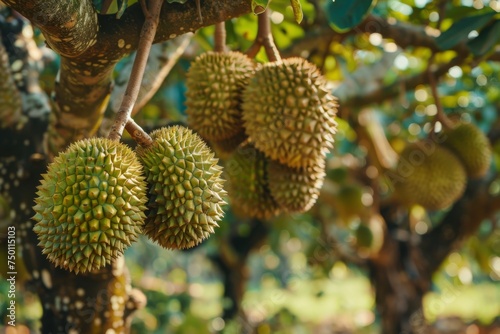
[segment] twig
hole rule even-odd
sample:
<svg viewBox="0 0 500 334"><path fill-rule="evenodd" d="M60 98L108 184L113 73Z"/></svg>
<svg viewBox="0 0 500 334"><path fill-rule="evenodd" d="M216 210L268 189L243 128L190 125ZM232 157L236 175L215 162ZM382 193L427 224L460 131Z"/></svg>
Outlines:
<svg viewBox="0 0 500 334"><path fill-rule="evenodd" d="M214 45L214 51L222 53L225 52L226 44L226 37L225 22L223 21L224 22L219 22L215 24Z"/></svg>
<svg viewBox="0 0 500 334"><path fill-rule="evenodd" d="M121 137L124 129L131 120L130 116L134 105L137 99L142 79L145 69L148 57L158 24L160 12L164 0L151 0L150 7L146 7L145 0L139 1L143 7L146 19L142 28L140 40L130 78L123 99L108 137L109 139L118 141ZM131 129L130 133L134 139L139 143L147 144L153 141L135 122L128 127Z"/></svg>
<svg viewBox="0 0 500 334"><path fill-rule="evenodd" d="M200 22L203 22L203 20L201 8L200 0L196 0L196 5L198 13L198 15Z"/></svg>
<svg viewBox="0 0 500 334"><path fill-rule="evenodd" d="M437 89L437 84L436 79L432 70L431 69L433 65L435 56L435 52L434 51L428 61L428 70L429 84L434 101L437 111L436 117L434 120L432 128L434 128L436 120L440 122L445 128L449 128L453 127L453 123L451 121L444 112L439 96ZM440 29L442 22L444 18L447 0L442 0L439 4L439 16L437 24L437 29Z"/></svg>
<svg viewBox="0 0 500 334"><path fill-rule="evenodd" d="M262 46L264 47L267 56L270 62L274 62L281 61L281 57L277 48L274 41L271 31L271 26L269 16L269 9L267 9L258 15L258 31L257 36L253 44L246 53L250 58L254 58L257 54Z"/></svg>
<svg viewBox="0 0 500 334"><path fill-rule="evenodd" d="M431 66L429 66L428 74L429 78L429 83L431 90L432 95L437 109L437 112L435 120L440 121L445 128L453 128L453 123L447 116L444 112L439 96L437 89L437 84L436 80L435 75L432 70L430 70ZM432 60L433 56L432 55L428 65L432 65Z"/></svg>

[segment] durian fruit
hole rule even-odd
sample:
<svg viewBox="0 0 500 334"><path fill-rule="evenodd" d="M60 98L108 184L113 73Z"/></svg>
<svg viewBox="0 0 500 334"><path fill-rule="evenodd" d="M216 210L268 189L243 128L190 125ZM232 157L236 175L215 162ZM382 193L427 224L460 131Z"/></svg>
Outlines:
<svg viewBox="0 0 500 334"><path fill-rule="evenodd" d="M418 204L430 210L439 210L447 207L456 201L464 193L466 182L466 175L464 167L455 155L447 149L433 143L431 147L421 141L407 146L401 154L395 173L396 177L394 178L395 196L405 204Z"/></svg>
<svg viewBox="0 0 500 334"><path fill-rule="evenodd" d="M492 158L492 151L488 139L482 131L472 123L460 123L453 128L444 131L443 136L444 141L443 145L452 151L460 160L463 164L469 178L478 178L484 176L489 169Z"/></svg>
<svg viewBox="0 0 500 334"><path fill-rule="evenodd" d="M324 160L318 160L317 164L307 167L297 168L293 168L273 160L269 160L267 172L268 170L269 187L271 194L282 210L291 213L299 213L308 211L315 203L319 195L320 189L323 184L325 176L325 164Z"/></svg>
<svg viewBox="0 0 500 334"><path fill-rule="evenodd" d="M248 138L244 132L241 132L236 135L230 138L217 141L211 141L210 143L216 154L219 158L223 159L227 159L239 146L241 144Z"/></svg>
<svg viewBox="0 0 500 334"><path fill-rule="evenodd" d="M332 147L333 139L337 124L334 119L336 111L336 100L327 87L326 81L315 66L302 58L289 58L279 62L267 63L258 70L243 93L243 117L245 130L257 148L270 158L292 167L307 167L315 164L318 159L323 159L326 152Z"/></svg>
<svg viewBox="0 0 500 334"><path fill-rule="evenodd" d="M369 219L360 221L354 226L355 247L356 247L360 256L365 257L370 257L375 256L379 252L383 245L384 240L385 228L385 222L383 218L379 215L372 215Z"/></svg>
<svg viewBox="0 0 500 334"><path fill-rule="evenodd" d="M195 59L192 63L186 77L187 90L186 95L186 109L188 125L205 139L217 141L230 138L244 131L241 116L241 92L247 85L255 70L254 62L245 55L239 52L229 52L225 53L213 52L206 52Z"/></svg>
<svg viewBox="0 0 500 334"><path fill-rule="evenodd" d="M39 186L34 208L36 213L33 219L37 221L34 230L38 236L39 244L50 261L56 265L77 272L85 272L100 268L123 253L123 250L135 240L144 222L147 197L146 192L147 187L142 172L142 167L133 151L124 144L104 138L94 138L81 140L70 145L67 150L59 154L50 165Z"/></svg>
<svg viewBox="0 0 500 334"><path fill-rule="evenodd" d="M258 150L250 143L246 142L240 146L226 162L225 168L227 175L229 186L229 196L232 207L237 214L248 217L253 217L261 219L269 219L279 213L279 206L271 195L268 182L267 167L268 161L262 152Z"/></svg>
<svg viewBox="0 0 500 334"><path fill-rule="evenodd" d="M366 216L368 208L363 202L363 195L365 194L365 190L362 185L356 183L348 182L340 185L338 191L335 195L335 201L333 205L336 211L339 216L344 222L348 222L355 217L360 216Z"/></svg>
<svg viewBox="0 0 500 334"><path fill-rule="evenodd" d="M172 126L153 131L150 135L154 141L153 145L147 148L137 147L137 154L144 167L149 189L148 211L144 230L146 235L163 247L169 249L184 249L193 247L213 233L218 221L223 217L223 211L221 207L226 203L223 198L226 194L221 176L222 168L217 164L218 160L203 140L189 129L181 126Z"/></svg>

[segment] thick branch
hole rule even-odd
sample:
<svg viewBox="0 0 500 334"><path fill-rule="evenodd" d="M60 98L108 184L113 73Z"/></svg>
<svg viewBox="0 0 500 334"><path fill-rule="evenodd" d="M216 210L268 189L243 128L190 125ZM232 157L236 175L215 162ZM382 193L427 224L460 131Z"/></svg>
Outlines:
<svg viewBox="0 0 500 334"><path fill-rule="evenodd" d="M100 30L97 38L97 42L76 58L61 57L61 65L60 80L56 87L56 98L57 106L49 128L48 145L51 157L55 155L73 141L79 139L95 135L107 104L111 88L113 69L115 64L123 57L137 48L141 28L144 22L144 16L138 3L129 8L119 20L113 15L99 15L99 22ZM203 22L199 22L197 9L195 3L191 2L184 4L166 4L162 9L159 25L154 43L172 39L178 35L250 12L250 3L246 0L222 0L214 2L202 2ZM23 7L30 7L26 1Z"/></svg>
<svg viewBox="0 0 500 334"><path fill-rule="evenodd" d="M203 1L201 4L201 10L203 14L203 22L199 20L197 7L195 1L188 1L184 4L173 3L164 5L160 15L160 20L154 42L157 43L169 40L188 32L192 32L200 28L212 25L251 12L250 1L246 0L220 0L218 1ZM89 49L86 55L82 55L84 60L87 56L91 58L100 53L105 54L107 59L119 59L132 51L137 49L140 31L144 21L144 17L139 4L135 4L128 8L122 17L118 19L113 15L103 15L99 16L99 22L101 29L97 43L93 47Z"/></svg>
<svg viewBox="0 0 500 334"><path fill-rule="evenodd" d="M98 23L97 14L93 8L91 0L33 0L29 1L23 0L5 0L4 2L23 15L42 30L46 39L48 44L58 53L63 56L70 57L75 57L81 54L97 42L97 35L99 30Z"/></svg>
<svg viewBox="0 0 500 334"><path fill-rule="evenodd" d="M414 89L417 85L429 83L429 72L424 71L408 78L404 78L386 86L381 85L376 89L367 94L359 95L353 95L347 100L341 102L341 108L359 107L373 103L378 103L397 96L401 93L401 87L405 87L406 90ZM433 71L431 75L437 78L447 73L451 67L459 65L463 62L464 58L460 57L456 57L449 62L450 63L443 64Z"/></svg>
<svg viewBox="0 0 500 334"><path fill-rule="evenodd" d="M414 47L424 47L429 49L434 52L442 51L438 46L435 40L435 36L439 35L439 31L433 28L420 26L394 20L390 21L374 14L367 16L365 20L353 29L344 33L338 33L331 29L328 24L324 23L315 30L311 30L310 34L300 42L293 45L291 49L285 51L284 54L299 54L303 49L314 50L324 43L332 39L341 41L346 37L353 34L367 34L378 33L384 38L391 39L400 47L404 49ZM470 52L467 47L465 42L457 44L452 50L460 54L467 54Z"/></svg>

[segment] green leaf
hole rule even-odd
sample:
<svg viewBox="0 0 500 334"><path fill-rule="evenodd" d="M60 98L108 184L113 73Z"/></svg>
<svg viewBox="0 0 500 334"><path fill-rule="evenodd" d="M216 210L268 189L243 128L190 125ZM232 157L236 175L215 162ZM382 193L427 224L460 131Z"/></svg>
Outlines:
<svg viewBox="0 0 500 334"><path fill-rule="evenodd" d="M342 31L351 29L360 23L367 14L372 4L372 0L328 0L326 7L326 14L330 24L335 28Z"/></svg>
<svg viewBox="0 0 500 334"><path fill-rule="evenodd" d="M271 0L252 0L252 10L254 14L260 14L266 10Z"/></svg>
<svg viewBox="0 0 500 334"><path fill-rule="evenodd" d="M468 47L475 56L481 56L487 53L494 48L494 47L500 40L500 33L499 35L500 27L500 20L496 20L491 24L482 29L478 36L467 43Z"/></svg>
<svg viewBox="0 0 500 334"><path fill-rule="evenodd" d="M487 25L496 13L493 9L487 7L477 12L481 12L476 15L466 17L454 23L451 27L436 38L436 42L441 50L446 50L452 48L461 42L467 39L468 36L471 31L480 29Z"/></svg>
<svg viewBox="0 0 500 334"><path fill-rule="evenodd" d="M301 5L300 0L290 0L291 5L294 13L294 15L296 22L300 24L303 18L302 6Z"/></svg>

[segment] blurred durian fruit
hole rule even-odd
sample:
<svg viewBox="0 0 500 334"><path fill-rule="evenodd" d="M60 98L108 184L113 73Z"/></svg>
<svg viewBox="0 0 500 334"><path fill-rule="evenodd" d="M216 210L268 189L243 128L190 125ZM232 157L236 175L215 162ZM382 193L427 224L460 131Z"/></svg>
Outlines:
<svg viewBox="0 0 500 334"><path fill-rule="evenodd" d="M394 175L398 176L393 180L395 191L395 196L398 200L407 205L418 204L429 210L438 210L446 208L456 201L463 193L465 189L467 179L465 170L461 162L451 151L432 142L419 141L408 145L401 154Z"/></svg>
<svg viewBox="0 0 500 334"><path fill-rule="evenodd" d="M454 153L460 160L464 166L469 178L480 178L486 174L490 166L492 158L492 150L488 139L482 131L478 127L471 123L459 123L459 124L450 129L444 130L443 135L444 140L442 145Z"/></svg>
<svg viewBox="0 0 500 334"><path fill-rule="evenodd" d="M308 211L316 202L325 177L325 162L321 159L317 164L307 167L293 168L273 160L269 160L268 167L269 188L272 196L284 212L293 213L300 213Z"/></svg>
<svg viewBox="0 0 500 334"><path fill-rule="evenodd" d="M280 61L267 63L260 67L250 81L243 94L243 102L242 106L245 131L256 147L268 157L281 163L295 168L312 166L324 158L325 154L333 145L333 136L336 131L335 117L337 104L336 99L331 93L326 81L315 65L302 58L290 58Z"/></svg>
<svg viewBox="0 0 500 334"><path fill-rule="evenodd" d="M370 257L374 257L378 254L382 247L384 242L384 237L386 228L384 219L379 214L373 214L368 219L360 220L353 224L352 228L354 237L354 245L357 250L359 255L366 258Z"/></svg>
<svg viewBox="0 0 500 334"><path fill-rule="evenodd" d="M256 149L252 144L247 142L239 147L226 162L225 169L228 180L228 188L230 202L235 212L243 216L265 219L271 218L279 213L279 207L275 200L272 196L269 188L268 161L263 153Z"/></svg>

